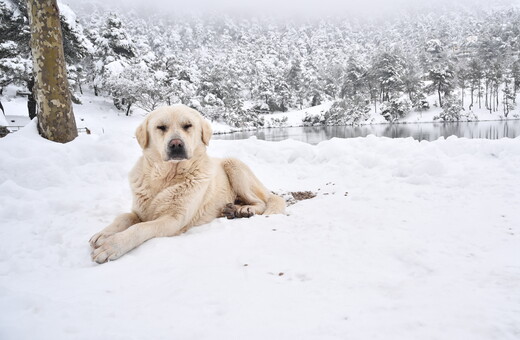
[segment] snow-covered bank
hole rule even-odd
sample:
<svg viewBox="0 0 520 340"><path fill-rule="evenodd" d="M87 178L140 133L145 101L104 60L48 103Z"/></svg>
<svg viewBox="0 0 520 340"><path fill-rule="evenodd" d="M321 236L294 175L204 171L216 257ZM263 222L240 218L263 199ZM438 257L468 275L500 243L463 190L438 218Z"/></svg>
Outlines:
<svg viewBox="0 0 520 340"><path fill-rule="evenodd" d="M286 112L277 112L272 114L264 115L266 122L274 120L280 120L286 117L287 121L287 127L292 127L303 126L303 118L308 115L313 116L322 115L329 110L334 102L324 102L326 103L305 109ZM443 110L442 108L433 106L429 109L424 111L417 111L413 110L403 117L392 124L426 123L442 123L442 121L433 117L438 117ZM472 117L472 121L486 121L509 120L519 120L519 110L512 111L506 118L501 110L490 114L490 111L484 108L478 108L478 104L475 104L473 109L470 111L467 106L463 113L468 114ZM391 124L381 114L378 108L377 112L372 105L367 119L359 122L359 125L363 125L382 124L387 125ZM428 98L430 104L435 102L434 94Z"/></svg>
<svg viewBox="0 0 520 340"><path fill-rule="evenodd" d="M177 237L152 240L118 260L101 266L90 262L88 238L111 221L115 215L129 208L131 200L126 175L141 151L133 137L133 126L111 126L108 119L95 124L105 125L105 134L82 135L66 146L39 139L33 125L0 140L0 333L1 339L275 339L516 339L519 333L520 277L520 139L487 140L450 138L433 142L369 137L344 140L334 139L315 146L290 140L274 143L252 139L240 141L211 141L209 151L214 156L237 156L251 166L268 188L278 191L312 190L319 196L290 206L287 216L256 217L240 220L218 220Z"/></svg>
<svg viewBox="0 0 520 340"><path fill-rule="evenodd" d="M88 92L80 96L82 103L73 105L78 128L87 128L94 133L101 134L113 131L124 131L135 128L148 112L134 106L131 115L127 117L124 112L116 109L111 99L106 97L98 97ZM443 123L432 118L438 116L443 109L434 107L426 111L419 112L413 111L398 121L391 124L379 113L372 108L368 120L360 122L360 126L375 126L379 125L386 127L398 124L425 123ZM321 115L331 108L332 102L325 103L309 108L287 112L278 112L263 115L267 126L278 126L270 122L287 118L285 127L303 127L303 120L306 115ZM12 86L6 88L2 101L6 114L10 117L16 118L16 122L7 125L25 125L28 120L26 99L15 95L17 88ZM499 112L491 113L487 110L474 108L473 112L478 121L491 121L518 120L518 110L514 111L506 118ZM241 128L233 127L222 122L212 121L213 134L226 134L251 130L256 132L257 128ZM2 123L3 118L0 113L0 125L6 125L6 122ZM430 98L430 102L434 102L434 98Z"/></svg>

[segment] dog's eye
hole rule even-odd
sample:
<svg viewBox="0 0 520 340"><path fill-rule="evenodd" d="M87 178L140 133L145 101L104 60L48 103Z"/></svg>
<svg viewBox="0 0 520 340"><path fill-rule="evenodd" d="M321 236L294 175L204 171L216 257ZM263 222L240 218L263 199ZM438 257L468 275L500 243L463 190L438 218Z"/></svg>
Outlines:
<svg viewBox="0 0 520 340"><path fill-rule="evenodd" d="M165 125L159 125L161 126L157 126L157 130L158 129L164 132L168 129L167 128Z"/></svg>
<svg viewBox="0 0 520 340"><path fill-rule="evenodd" d="M191 125L193 124L188 123L188 124L183 125L183 129L186 131L193 126Z"/></svg>

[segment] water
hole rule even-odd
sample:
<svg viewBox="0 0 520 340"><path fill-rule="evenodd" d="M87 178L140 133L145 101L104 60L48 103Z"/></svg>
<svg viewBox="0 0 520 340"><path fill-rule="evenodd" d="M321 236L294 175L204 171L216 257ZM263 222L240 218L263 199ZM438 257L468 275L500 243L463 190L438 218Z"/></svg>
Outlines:
<svg viewBox="0 0 520 340"><path fill-rule="evenodd" d="M411 137L417 140L426 140L431 141L443 137L455 136L459 137L472 138L497 139L502 138L514 138L520 135L520 120L502 121L461 122L453 123L422 123L365 125L356 127L350 126L297 127L262 129L254 131L248 131L229 134L215 135L214 138L227 140L246 139L252 136L256 136L259 139L271 141L278 141L286 139L292 139L314 144L330 139L334 137L343 138L365 137L371 134L377 136L382 136L392 138L404 138Z"/></svg>

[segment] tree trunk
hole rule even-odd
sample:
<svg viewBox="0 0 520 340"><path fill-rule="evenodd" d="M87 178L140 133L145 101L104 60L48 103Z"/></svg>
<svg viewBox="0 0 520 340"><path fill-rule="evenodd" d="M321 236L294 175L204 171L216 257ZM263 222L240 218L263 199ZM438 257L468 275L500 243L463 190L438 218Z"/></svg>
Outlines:
<svg viewBox="0 0 520 340"><path fill-rule="evenodd" d="M465 89L463 86L461 90L462 94L461 102L462 106L462 110L464 110L464 103L465 93Z"/></svg>
<svg viewBox="0 0 520 340"><path fill-rule="evenodd" d="M508 111L508 104L507 95L508 94L504 93L503 100L503 104L504 116L507 118L509 112Z"/></svg>
<svg viewBox="0 0 520 340"><path fill-rule="evenodd" d="M471 110L472 105L473 107L474 99L474 87L472 83L471 88L471 97L470 110Z"/></svg>
<svg viewBox="0 0 520 340"><path fill-rule="evenodd" d="M31 47L35 80L38 123L38 129L41 136L52 141L65 143L74 139L78 134L71 101L65 65L62 34L57 0L28 0L28 10L31 27Z"/></svg>
<svg viewBox="0 0 520 340"><path fill-rule="evenodd" d="M27 83L27 87L29 92L27 104L29 117L31 120L35 118L37 116L36 111L36 107L37 105L35 97L35 82L34 77L31 77Z"/></svg>
<svg viewBox="0 0 520 340"><path fill-rule="evenodd" d="M478 93L478 99L479 105L479 109L481 109L481 80L479 77Z"/></svg>
<svg viewBox="0 0 520 340"><path fill-rule="evenodd" d="M4 115L5 115L5 112L2 104L0 100L0 111L1 109ZM4 88L0 87L0 97L3 93L3 89Z"/></svg>
<svg viewBox="0 0 520 340"><path fill-rule="evenodd" d="M441 91L441 84L439 81L438 88L438 93L439 103L439 107L443 108L442 107Z"/></svg>
<svg viewBox="0 0 520 340"><path fill-rule="evenodd" d="M495 106L497 112L499 109L499 86L498 82L496 87L495 94L495 99L496 101Z"/></svg>
<svg viewBox="0 0 520 340"><path fill-rule="evenodd" d="M485 105L486 109L489 109L488 102L488 82L489 82L486 78L485 89Z"/></svg>
<svg viewBox="0 0 520 340"><path fill-rule="evenodd" d="M129 116L130 110L132 103L131 101L128 101L127 111L126 112L126 116Z"/></svg>

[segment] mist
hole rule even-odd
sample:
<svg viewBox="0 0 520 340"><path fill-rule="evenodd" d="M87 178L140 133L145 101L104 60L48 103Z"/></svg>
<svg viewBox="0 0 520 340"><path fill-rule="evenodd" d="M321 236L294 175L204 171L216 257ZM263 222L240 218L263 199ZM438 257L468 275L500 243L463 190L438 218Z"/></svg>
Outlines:
<svg viewBox="0 0 520 340"><path fill-rule="evenodd" d="M451 0L437 0L433 1L421 0L417 1L409 0L346 0L342 1L334 0L320 0L284 1L274 0L252 1L220 0L216 1L206 0L193 0L189 2L182 0L120 0L102 1L96 0L87 2L80 0L67 0L63 2L75 8L86 10L93 9L98 5L120 11L134 11L140 14L149 15L156 14L179 15L206 15L210 14L240 16L268 16L276 18L322 18L326 17L367 19L393 17L400 15L409 15L444 12L490 10L497 8L512 7L520 7L520 0L463 0L455 2Z"/></svg>

